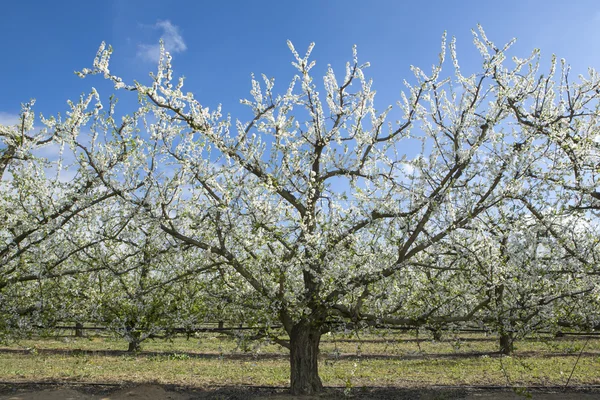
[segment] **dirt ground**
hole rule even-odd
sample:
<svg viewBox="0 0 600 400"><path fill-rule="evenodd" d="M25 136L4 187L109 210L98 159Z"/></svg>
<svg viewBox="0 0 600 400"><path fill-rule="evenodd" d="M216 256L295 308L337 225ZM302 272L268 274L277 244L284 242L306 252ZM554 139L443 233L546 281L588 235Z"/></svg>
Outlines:
<svg viewBox="0 0 600 400"><path fill-rule="evenodd" d="M175 388L156 385L142 385L126 387L94 385L68 385L0 384L0 400L190 400L194 399L233 400L259 399L278 400L355 399L359 400L374 399L399 399L446 400L454 399L477 400L506 400L531 398L536 399L561 400L585 400L600 399L600 387L589 390L570 390L566 392L559 390L532 390L519 394L509 390L499 389L421 389L387 388L356 389L345 394L343 389L329 388L323 395L316 397L296 397L286 394L284 389L248 387L229 387L205 389Z"/></svg>

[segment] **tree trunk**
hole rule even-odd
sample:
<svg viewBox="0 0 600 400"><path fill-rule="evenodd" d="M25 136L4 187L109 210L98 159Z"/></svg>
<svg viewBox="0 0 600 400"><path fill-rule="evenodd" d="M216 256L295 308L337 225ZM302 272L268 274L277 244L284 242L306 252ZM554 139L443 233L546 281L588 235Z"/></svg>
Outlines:
<svg viewBox="0 0 600 400"><path fill-rule="evenodd" d="M128 352L133 353L139 352L141 350L141 346L139 341L135 340L134 341L130 341L128 345Z"/></svg>
<svg viewBox="0 0 600 400"><path fill-rule="evenodd" d="M513 348L513 342L512 333L507 330L507 323L502 319L507 317L503 315L504 313L504 308L503 297L505 287L503 283L495 288L496 302L496 311L498 314L498 318L497 322L499 327L499 350L501 354L508 355L512 354ZM501 250L504 255L505 250L506 238L502 242ZM507 259L507 255L503 257Z"/></svg>
<svg viewBox="0 0 600 400"><path fill-rule="evenodd" d="M436 341L441 341L443 338L443 333L442 329L438 328L430 328L432 333L433 340Z"/></svg>
<svg viewBox="0 0 600 400"><path fill-rule="evenodd" d="M83 328L83 324L79 322L78 321L75 325L75 337L81 338L84 337Z"/></svg>
<svg viewBox="0 0 600 400"><path fill-rule="evenodd" d="M319 346L321 335L320 329L311 325L310 323L303 321L293 326L290 337L291 393L294 395L311 395L322 391L323 386L318 373L318 362Z"/></svg>
<svg viewBox="0 0 600 400"><path fill-rule="evenodd" d="M499 340L500 349L500 353L506 355L510 355L513 351L514 350L513 343L513 339L511 334L506 332L501 332Z"/></svg>
<svg viewBox="0 0 600 400"><path fill-rule="evenodd" d="M141 349L141 333L132 326L127 326L126 329L127 333L128 347L128 352L139 352Z"/></svg>

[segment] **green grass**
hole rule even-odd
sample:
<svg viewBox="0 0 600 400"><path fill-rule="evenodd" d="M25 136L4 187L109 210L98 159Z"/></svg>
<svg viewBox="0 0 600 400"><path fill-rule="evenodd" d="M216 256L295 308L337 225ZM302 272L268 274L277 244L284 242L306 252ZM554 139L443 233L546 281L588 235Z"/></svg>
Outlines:
<svg viewBox="0 0 600 400"><path fill-rule="evenodd" d="M570 384L575 385L600 384L600 339L573 338L557 340L543 338L518 342L514 356L501 358L495 355L474 355L469 353L495 352L497 346L495 338L486 338L481 335L465 335L460 339L435 342L425 340L417 342L414 337L403 335L384 338L372 335L361 336L362 342L342 335L325 335L321 347L320 374L325 385L358 387L367 386L483 385L564 385L572 371L581 349L585 344L585 352L579 360ZM179 337L171 341L151 340L143 343L143 351L135 356L122 352L127 347L125 341L103 337L23 340L0 348L0 381L56 381L117 383L128 382L148 382L197 386L250 384L254 385L285 386L289 385L289 364L286 351L277 345L250 345L245 352L230 338L207 334L188 340Z"/></svg>

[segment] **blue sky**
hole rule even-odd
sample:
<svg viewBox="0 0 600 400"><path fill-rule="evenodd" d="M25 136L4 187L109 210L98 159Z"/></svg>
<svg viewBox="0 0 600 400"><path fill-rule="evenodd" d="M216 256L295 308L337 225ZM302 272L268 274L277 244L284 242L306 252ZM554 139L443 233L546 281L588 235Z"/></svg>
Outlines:
<svg viewBox="0 0 600 400"><path fill-rule="evenodd" d="M283 92L294 72L286 40L291 39L302 54L310 42L317 42L313 54L319 73L330 63L342 73L343 64L351 57L352 44L358 44L359 59L371 62L370 75L378 92L377 105L382 109L396 101L404 78L411 79L410 64L427 69L436 61L442 31L457 37L459 54L463 71L476 72L478 57L472 44L470 30L481 22L491 39L501 44L516 36L519 40L512 54L524 56L537 46L547 58L553 53L566 58L576 72L584 72L588 66L600 68L600 3L596 0L557 0L449 1L352 0L262 1L190 1L122 0L87 2L64 0L57 1L10 0L2 2L0 17L1 56L0 69L0 123L11 122L19 111L21 102L37 98L36 110L47 115L66 111L66 99L75 99L95 85L105 97L111 90L99 77L81 80L72 73L90 65L101 40L111 44L115 49L111 71L129 80L144 80L155 67L152 57L153 48L161 36L173 52L175 73L186 76L186 87L204 104L212 107L220 103L235 117L239 110L238 99L249 96L251 72L276 77L276 86ZM118 97L128 97L123 91Z"/></svg>

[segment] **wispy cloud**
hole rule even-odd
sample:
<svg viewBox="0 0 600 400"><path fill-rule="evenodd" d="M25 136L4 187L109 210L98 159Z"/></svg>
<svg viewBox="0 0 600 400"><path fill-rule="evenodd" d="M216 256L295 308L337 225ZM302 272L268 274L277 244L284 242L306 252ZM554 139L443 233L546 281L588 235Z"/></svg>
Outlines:
<svg viewBox="0 0 600 400"><path fill-rule="evenodd" d="M151 26L153 29L162 31L161 38L162 39L166 50L172 54L184 52L187 48L187 47L181 34L179 27L173 24L168 20L163 21L159 20L156 24ZM159 56L159 43L153 44L142 44L138 45L137 56L146 61L154 62L154 63L158 62Z"/></svg>

